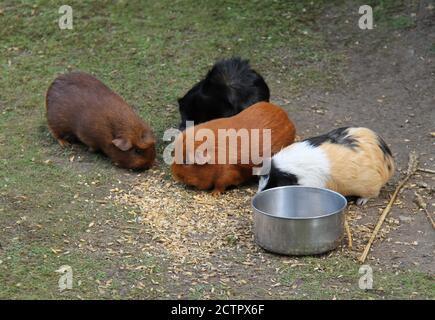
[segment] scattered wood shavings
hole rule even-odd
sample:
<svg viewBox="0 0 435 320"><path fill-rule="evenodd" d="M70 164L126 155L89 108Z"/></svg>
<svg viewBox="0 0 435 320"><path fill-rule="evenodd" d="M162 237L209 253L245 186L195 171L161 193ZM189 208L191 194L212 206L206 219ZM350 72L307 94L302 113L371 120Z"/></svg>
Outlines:
<svg viewBox="0 0 435 320"><path fill-rule="evenodd" d="M137 214L142 219L135 219L145 225L155 245L163 247L173 257L184 263L197 263L208 261L211 256L222 250L239 246L243 246L251 248L255 247L252 234L252 214L250 206L250 201L255 192L251 189L236 189L228 191L217 198L208 193L185 188L176 182L168 181L159 172L155 172L128 192L120 190L114 190L110 198L121 205L129 205L134 207Z"/></svg>
<svg viewBox="0 0 435 320"><path fill-rule="evenodd" d="M221 263L230 257L237 259L237 264L249 268L270 263L270 257L266 256L264 251L255 244L252 226L252 214L250 202L256 191L256 185L229 190L216 199L210 193L189 188L169 179L164 171L156 170L148 172L128 190L114 188L109 196L104 199L101 203L114 203L128 209L133 216L130 223L143 225L140 232L151 240L142 247L143 252L160 252L172 261L168 271L177 280L181 275L192 277L187 273L194 270L199 283L206 283L212 278L219 278L226 272ZM356 259L359 252L363 251L366 243L371 239L372 231L375 227L372 214L367 214L383 204L360 207L351 204L348 208L346 218L347 245L343 245L330 254L335 255L345 255ZM386 218L382 228L376 234L375 239L390 241L388 234L400 227L400 219ZM275 256L285 265L292 268L301 265L299 258ZM135 243L130 234L115 240L120 245ZM398 206L402 206L402 201L397 199L393 203ZM115 255L119 253L109 247L108 251ZM138 231L132 228L131 233L138 237ZM96 250L90 246L87 250ZM383 208L377 208L381 212Z"/></svg>

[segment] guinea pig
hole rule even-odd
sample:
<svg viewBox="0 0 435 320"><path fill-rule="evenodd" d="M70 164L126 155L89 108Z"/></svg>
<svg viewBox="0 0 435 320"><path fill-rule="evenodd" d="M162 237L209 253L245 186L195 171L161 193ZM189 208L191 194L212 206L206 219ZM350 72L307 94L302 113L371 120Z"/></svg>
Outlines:
<svg viewBox="0 0 435 320"><path fill-rule="evenodd" d="M180 113L181 117L180 130L184 130L186 126L186 121L194 121L195 125L211 120L236 115L244 109L258 102L263 101L268 102L270 97L269 89L262 76L251 68L248 61L240 58L232 58L230 59L218 61L208 73L205 78L198 83L185 94L186 95L178 100Z"/></svg>
<svg viewBox="0 0 435 320"><path fill-rule="evenodd" d="M49 128L52 134L62 147L67 146L73 139L77 139L89 147L90 151L101 151L109 157L118 167L133 169L147 169L151 167L155 159L156 154L155 147L155 138L150 128L122 98L93 76L83 72L72 72L56 78L49 88L46 95L46 114Z"/></svg>
<svg viewBox="0 0 435 320"><path fill-rule="evenodd" d="M198 125L189 127L178 136L175 141L175 154L180 149L181 161L177 161L177 156L171 167L173 176L178 181L202 190L212 190L213 195L218 195L226 190L230 186L236 186L250 180L253 176L253 168L261 165L264 155L269 157L294 141L295 137L295 126L289 118L285 110L275 105L265 102L259 102L232 117L217 119ZM195 141L190 144L188 137L195 137ZM255 151L259 155L260 161L255 160ZM230 141L231 137L237 145L231 145ZM242 144L248 140L248 146ZM252 138L257 134L258 139ZM203 148L205 144L209 149ZM266 136L270 137L269 141Z"/></svg>
<svg viewBox="0 0 435 320"><path fill-rule="evenodd" d="M340 193L345 196L357 197L356 203L363 206L371 198L377 197L382 187L393 175L395 166L391 151L383 139L370 129L361 127L342 127L323 135L310 138L287 147L273 156L269 174L260 177L259 186L259 192L270 188L288 185L298 185L310 187L317 187L330 189Z"/></svg>

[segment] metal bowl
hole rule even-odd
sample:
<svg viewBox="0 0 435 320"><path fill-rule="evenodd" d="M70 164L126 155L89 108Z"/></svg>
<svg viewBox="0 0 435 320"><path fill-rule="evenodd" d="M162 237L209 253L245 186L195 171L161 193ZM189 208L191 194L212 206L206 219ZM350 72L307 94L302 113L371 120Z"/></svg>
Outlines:
<svg viewBox="0 0 435 320"><path fill-rule="evenodd" d="M298 186L285 186L269 189L261 192L254 196L252 203L254 214L254 231L257 244L269 251L287 255L307 255L320 254L336 248L343 238L344 232L344 210L348 202L341 194L327 189Z"/></svg>

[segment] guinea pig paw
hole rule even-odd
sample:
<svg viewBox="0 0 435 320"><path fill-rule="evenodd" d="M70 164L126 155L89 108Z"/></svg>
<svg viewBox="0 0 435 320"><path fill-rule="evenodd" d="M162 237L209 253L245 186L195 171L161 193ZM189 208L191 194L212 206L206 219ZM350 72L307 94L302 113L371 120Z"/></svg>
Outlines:
<svg viewBox="0 0 435 320"><path fill-rule="evenodd" d="M220 190L213 190L211 194L212 196L216 198L220 196L222 193L222 191Z"/></svg>
<svg viewBox="0 0 435 320"><path fill-rule="evenodd" d="M359 206L363 206L364 205L368 202L369 198L363 198L361 197L356 200L356 204Z"/></svg>
<svg viewBox="0 0 435 320"><path fill-rule="evenodd" d="M62 148L69 147L70 145L70 144L67 140L61 139L57 139L57 141Z"/></svg>

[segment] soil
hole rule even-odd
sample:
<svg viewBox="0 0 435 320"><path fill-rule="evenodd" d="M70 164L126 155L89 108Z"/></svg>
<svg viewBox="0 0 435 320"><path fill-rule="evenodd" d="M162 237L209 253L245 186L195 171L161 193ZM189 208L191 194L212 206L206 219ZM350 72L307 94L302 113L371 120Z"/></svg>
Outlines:
<svg viewBox="0 0 435 320"><path fill-rule="evenodd" d="M331 50L345 55L347 61L342 80L332 91L309 89L299 97L290 101L288 106L299 130L299 135L306 137L326 132L332 128L349 125L366 126L380 133L392 149L398 169L395 176L383 191L378 199L372 200L360 210L365 219L375 224L379 215L379 206L387 201L407 167L409 153L414 150L419 155L420 167L435 170L435 139L433 133L435 129L435 52L431 47L435 42L435 10L426 8L422 1L416 21L416 25L413 29L397 30L375 25L374 30L360 30L357 24L358 14L349 15L353 7L339 13L333 8L326 10L319 24L325 28ZM414 201L414 192L418 191L426 200L429 212L433 214L435 206L433 191L435 184L435 175L420 172L411 179L406 188L401 194L389 217L398 221L397 229L391 231L385 241L375 243L370 256L386 266L399 266L433 273L434 267L435 233L423 211L419 211ZM287 98L276 101L282 103Z"/></svg>

